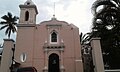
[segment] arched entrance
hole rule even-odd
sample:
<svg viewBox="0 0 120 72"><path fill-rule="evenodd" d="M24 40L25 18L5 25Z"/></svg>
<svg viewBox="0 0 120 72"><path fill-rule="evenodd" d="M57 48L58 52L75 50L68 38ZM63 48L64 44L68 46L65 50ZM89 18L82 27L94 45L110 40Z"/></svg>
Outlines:
<svg viewBox="0 0 120 72"><path fill-rule="evenodd" d="M59 56L56 54L54 53L50 55L49 58L49 66L48 64L49 68L48 66L48 72L60 72L59 65Z"/></svg>

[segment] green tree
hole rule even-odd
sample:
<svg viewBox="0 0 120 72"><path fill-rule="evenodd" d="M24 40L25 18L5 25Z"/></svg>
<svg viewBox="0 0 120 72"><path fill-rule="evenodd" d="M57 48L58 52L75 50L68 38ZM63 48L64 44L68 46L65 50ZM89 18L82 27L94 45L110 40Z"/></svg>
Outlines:
<svg viewBox="0 0 120 72"><path fill-rule="evenodd" d="M104 64L108 66L108 68L114 68L112 69L119 68L120 68L120 0L98 0L94 2L92 8L93 13L94 17L93 22L93 26L91 34L92 37L100 37L101 39L101 44L103 55L104 60ZM100 10L99 7L102 6L102 7Z"/></svg>
<svg viewBox="0 0 120 72"><path fill-rule="evenodd" d="M14 33L18 30L16 28L17 22L15 22L19 19L18 18L17 16L12 16L12 15L9 11L8 14L1 17L1 19L2 19L4 20L0 22L0 23L2 26L0 29L1 30L6 28L5 34L6 36L7 34L9 39L11 35L11 32Z"/></svg>

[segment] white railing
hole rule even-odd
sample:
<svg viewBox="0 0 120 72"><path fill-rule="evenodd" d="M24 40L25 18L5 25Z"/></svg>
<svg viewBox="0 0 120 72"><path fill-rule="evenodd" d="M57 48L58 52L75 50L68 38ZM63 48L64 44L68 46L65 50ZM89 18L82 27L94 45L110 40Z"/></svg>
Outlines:
<svg viewBox="0 0 120 72"><path fill-rule="evenodd" d="M115 69L113 70L105 70L105 72L120 72L120 69Z"/></svg>

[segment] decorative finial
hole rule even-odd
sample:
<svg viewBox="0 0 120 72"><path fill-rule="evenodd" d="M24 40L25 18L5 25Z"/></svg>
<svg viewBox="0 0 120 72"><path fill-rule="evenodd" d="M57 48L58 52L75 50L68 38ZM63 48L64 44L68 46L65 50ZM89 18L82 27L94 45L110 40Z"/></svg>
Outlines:
<svg viewBox="0 0 120 72"><path fill-rule="evenodd" d="M55 14L54 13L53 18L55 18Z"/></svg>
<svg viewBox="0 0 120 72"><path fill-rule="evenodd" d="M55 1L54 4L54 12L53 17L55 17Z"/></svg>
<svg viewBox="0 0 120 72"><path fill-rule="evenodd" d="M54 3L54 11L52 20L56 20L55 15L55 1Z"/></svg>
<svg viewBox="0 0 120 72"><path fill-rule="evenodd" d="M55 16L54 14L52 20L56 20Z"/></svg>

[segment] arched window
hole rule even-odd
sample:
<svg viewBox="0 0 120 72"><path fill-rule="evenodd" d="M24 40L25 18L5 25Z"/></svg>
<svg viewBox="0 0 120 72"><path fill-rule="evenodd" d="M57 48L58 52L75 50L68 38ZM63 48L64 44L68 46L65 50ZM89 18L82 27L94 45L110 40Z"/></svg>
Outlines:
<svg viewBox="0 0 120 72"><path fill-rule="evenodd" d="M28 21L29 19L29 12L27 10L25 13L25 21Z"/></svg>
<svg viewBox="0 0 120 72"><path fill-rule="evenodd" d="M57 33L55 32L54 31L51 35L51 42L57 42Z"/></svg>

